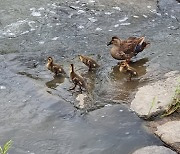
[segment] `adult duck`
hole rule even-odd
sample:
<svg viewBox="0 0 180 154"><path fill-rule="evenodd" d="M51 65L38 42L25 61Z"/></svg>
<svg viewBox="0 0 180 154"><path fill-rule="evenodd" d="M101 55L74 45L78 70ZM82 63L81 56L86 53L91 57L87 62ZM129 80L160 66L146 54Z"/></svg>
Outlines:
<svg viewBox="0 0 180 154"><path fill-rule="evenodd" d="M115 36L111 38L111 41L106 45L112 45L112 48L110 50L111 55L114 59L121 60L125 60L130 61L130 59L134 56L135 56L140 52L141 52L146 48L148 44L151 44L148 42L146 42L144 37L130 37L126 40L122 40L119 38Z"/></svg>

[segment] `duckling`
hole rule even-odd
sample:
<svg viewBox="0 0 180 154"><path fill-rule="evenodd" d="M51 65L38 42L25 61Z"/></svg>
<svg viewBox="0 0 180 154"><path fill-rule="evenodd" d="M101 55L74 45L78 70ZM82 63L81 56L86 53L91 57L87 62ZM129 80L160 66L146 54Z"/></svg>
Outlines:
<svg viewBox="0 0 180 154"><path fill-rule="evenodd" d="M108 46L112 44L113 45L110 51L111 55L114 59L121 60L127 60L131 61L130 60L132 57L137 55L137 54L145 49L149 43L144 41L146 39L143 37L130 37L126 40L122 40L119 38L115 36L111 38L113 39L106 45Z"/></svg>
<svg viewBox="0 0 180 154"><path fill-rule="evenodd" d="M89 71L90 71L95 68L98 68L99 67L99 63L98 65L97 62L94 60L86 56L79 55L79 59L87 66L89 67Z"/></svg>
<svg viewBox="0 0 180 154"><path fill-rule="evenodd" d="M66 75L66 73L62 67L62 66L59 65L53 62L53 58L52 57L48 57L48 62L46 66L48 70L49 70L55 74L56 76L60 74Z"/></svg>
<svg viewBox="0 0 180 154"><path fill-rule="evenodd" d="M130 67L127 61L122 61L120 64L119 70L121 71L119 72L123 72L129 74L129 81L131 81L131 78L137 76L138 76L138 74L136 70L134 68Z"/></svg>
<svg viewBox="0 0 180 154"><path fill-rule="evenodd" d="M79 75L75 73L74 69L74 65L72 64L70 64L70 77L73 83L74 83L74 87L73 87L68 90L74 90L78 84L79 87L81 92L82 92L82 88L87 89L87 88L86 84L82 76Z"/></svg>

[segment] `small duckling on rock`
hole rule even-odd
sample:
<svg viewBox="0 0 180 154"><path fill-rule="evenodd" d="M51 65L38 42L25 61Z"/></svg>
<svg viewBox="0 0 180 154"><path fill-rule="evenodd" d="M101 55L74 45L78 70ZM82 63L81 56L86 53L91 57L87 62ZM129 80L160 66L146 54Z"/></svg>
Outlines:
<svg viewBox="0 0 180 154"><path fill-rule="evenodd" d="M53 62L53 58L52 57L48 57L48 61L47 66L46 64L47 69L54 73L56 76L61 74L62 75L66 75L66 73L62 67L62 66L59 65Z"/></svg>
<svg viewBox="0 0 180 154"><path fill-rule="evenodd" d="M122 72L129 74L129 81L131 81L131 78L134 77L138 76L138 74L136 70L134 68L130 67L127 61L122 61L120 64L120 65L119 69L121 73Z"/></svg>
<svg viewBox="0 0 180 154"><path fill-rule="evenodd" d="M85 82L82 76L79 75L75 73L74 69L74 65L72 63L70 66L70 77L73 83L74 83L74 87L73 87L68 90L74 90L78 84L79 87L81 92L82 92L82 88L87 89L86 83Z"/></svg>
<svg viewBox="0 0 180 154"><path fill-rule="evenodd" d="M81 61L82 62L87 66L89 67L89 71L91 71L91 70L99 67L99 63L98 65L97 62L94 60L86 56L79 55L79 58Z"/></svg>

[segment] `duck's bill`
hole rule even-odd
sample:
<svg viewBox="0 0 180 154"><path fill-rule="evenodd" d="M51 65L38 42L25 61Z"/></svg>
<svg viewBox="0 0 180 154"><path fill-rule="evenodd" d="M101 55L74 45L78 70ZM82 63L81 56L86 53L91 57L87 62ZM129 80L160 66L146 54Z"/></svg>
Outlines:
<svg viewBox="0 0 180 154"><path fill-rule="evenodd" d="M113 43L111 41L107 43L107 46L111 45Z"/></svg>

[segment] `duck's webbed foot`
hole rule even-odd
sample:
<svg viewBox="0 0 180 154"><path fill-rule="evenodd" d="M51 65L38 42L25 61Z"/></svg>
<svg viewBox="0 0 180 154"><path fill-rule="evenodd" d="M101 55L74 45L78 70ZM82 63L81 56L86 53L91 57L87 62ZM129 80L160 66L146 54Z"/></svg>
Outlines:
<svg viewBox="0 0 180 154"><path fill-rule="evenodd" d="M74 90L76 88L77 84L73 84L75 85L71 88L68 89L70 90Z"/></svg>

